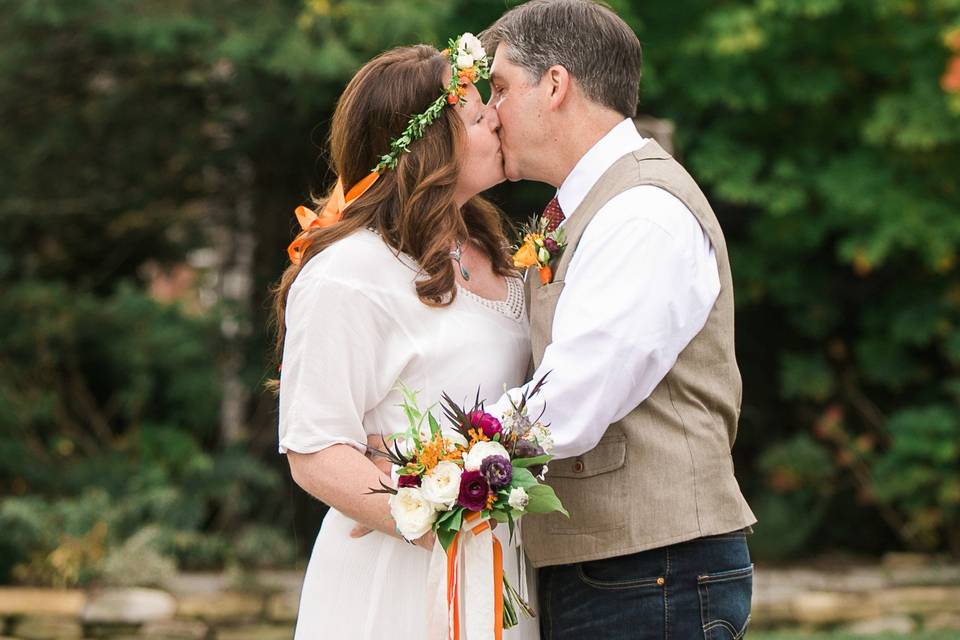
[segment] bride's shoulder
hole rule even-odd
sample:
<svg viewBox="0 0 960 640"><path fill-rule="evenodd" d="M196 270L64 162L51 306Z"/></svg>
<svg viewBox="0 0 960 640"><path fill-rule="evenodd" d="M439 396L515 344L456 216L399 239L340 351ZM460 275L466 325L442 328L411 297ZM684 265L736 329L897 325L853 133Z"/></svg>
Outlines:
<svg viewBox="0 0 960 640"><path fill-rule="evenodd" d="M297 277L296 284L303 286L315 281L330 280L361 289L376 289L393 288L410 282L416 275L415 264L404 254L399 255L383 241L379 235L367 229L361 229L334 243L308 261L303 267Z"/></svg>

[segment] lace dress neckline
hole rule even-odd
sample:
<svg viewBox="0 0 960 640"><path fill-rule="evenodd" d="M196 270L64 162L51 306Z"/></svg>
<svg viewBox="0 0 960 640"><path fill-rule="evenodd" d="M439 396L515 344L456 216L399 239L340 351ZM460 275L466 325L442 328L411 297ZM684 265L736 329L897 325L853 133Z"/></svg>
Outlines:
<svg viewBox="0 0 960 640"><path fill-rule="evenodd" d="M525 304L522 280L518 277L507 277L507 297L503 300L496 300L483 297L475 293L458 283L456 285L458 292L468 298L515 321L523 321L525 314ZM409 261L412 268L420 268L418 263L413 257L406 253L395 249L391 246L377 229L367 227L367 230L379 238L390 250L395 256L404 258Z"/></svg>
<svg viewBox="0 0 960 640"><path fill-rule="evenodd" d="M471 291L460 284L457 284L458 292L468 298L513 320L518 321L523 319L525 307L522 281L516 277L506 277L507 293L505 300L496 300L483 297Z"/></svg>

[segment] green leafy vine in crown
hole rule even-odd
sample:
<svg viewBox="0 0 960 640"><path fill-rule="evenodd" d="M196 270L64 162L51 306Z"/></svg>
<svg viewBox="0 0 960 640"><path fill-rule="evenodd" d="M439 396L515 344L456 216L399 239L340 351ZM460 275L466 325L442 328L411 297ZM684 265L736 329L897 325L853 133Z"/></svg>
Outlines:
<svg viewBox="0 0 960 640"><path fill-rule="evenodd" d="M409 151L409 145L423 136L425 129L437 119L445 106L466 103L465 89L468 84L480 79L489 79L489 65L487 56L479 40L472 34L468 32L455 39L448 40L448 47L444 52L451 65L451 79L443 94L433 101L424 112L413 116L400 136L390 142L390 152L380 157L380 161L372 171L378 173L395 168L401 154Z"/></svg>

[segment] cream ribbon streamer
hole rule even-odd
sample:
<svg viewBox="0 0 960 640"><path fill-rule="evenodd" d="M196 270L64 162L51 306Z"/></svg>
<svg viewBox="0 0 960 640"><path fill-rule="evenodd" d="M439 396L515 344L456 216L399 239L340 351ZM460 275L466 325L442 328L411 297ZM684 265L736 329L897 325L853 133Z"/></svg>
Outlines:
<svg viewBox="0 0 960 640"><path fill-rule="evenodd" d="M464 523L449 552L445 552L438 542L434 548L427 581L429 598L427 640L489 640L502 637L502 553L497 551L500 547L499 541L495 539L486 518L475 516Z"/></svg>

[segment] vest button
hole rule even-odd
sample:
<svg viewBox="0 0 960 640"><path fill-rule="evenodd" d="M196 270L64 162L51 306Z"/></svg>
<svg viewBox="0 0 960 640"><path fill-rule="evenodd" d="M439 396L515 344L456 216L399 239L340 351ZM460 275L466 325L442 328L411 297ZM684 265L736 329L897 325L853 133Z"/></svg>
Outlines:
<svg viewBox="0 0 960 640"><path fill-rule="evenodd" d="M579 473L583 472L584 468L584 465L582 460L578 459L574 462L573 466L573 470L575 473Z"/></svg>

